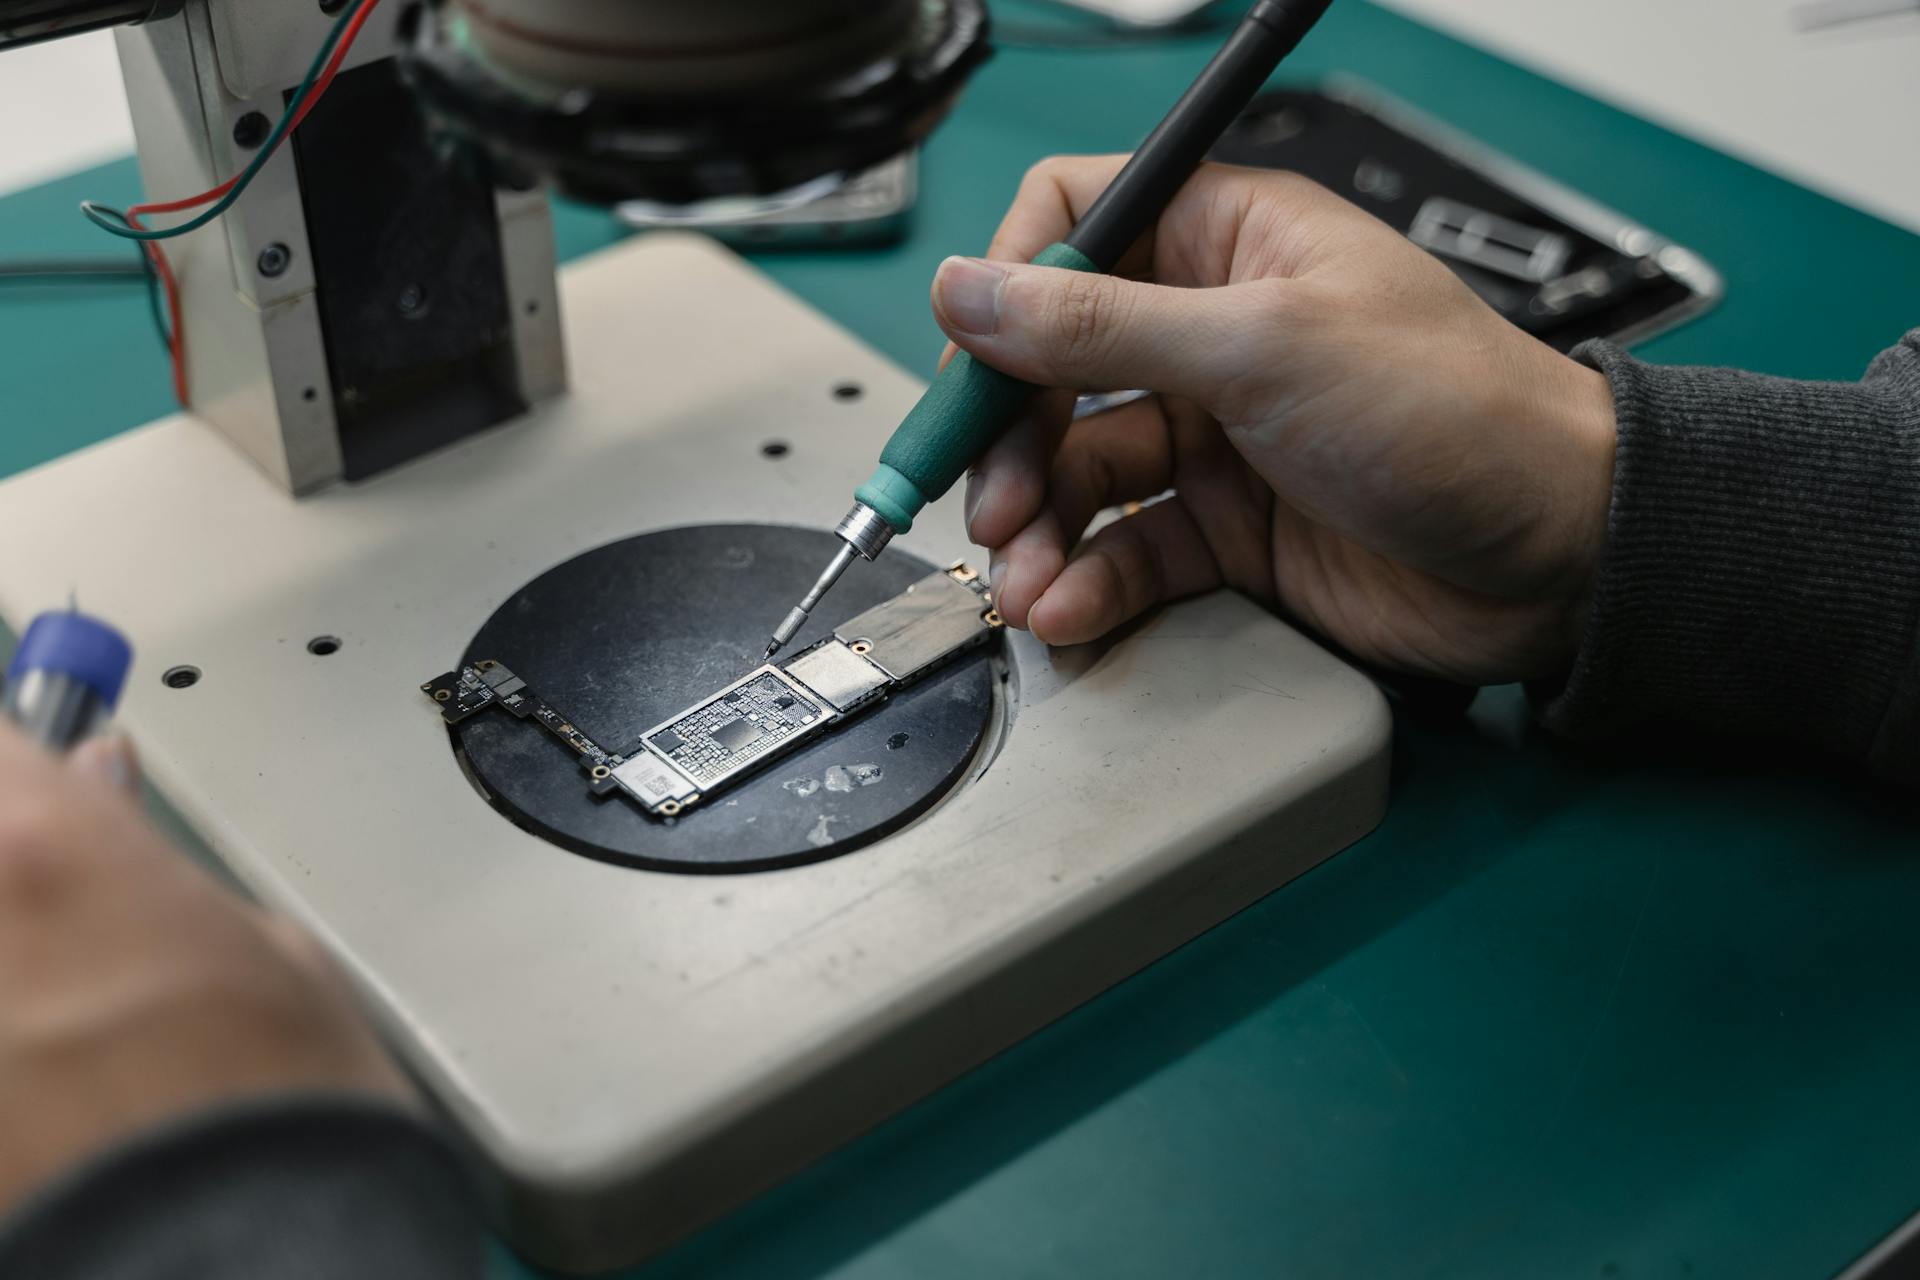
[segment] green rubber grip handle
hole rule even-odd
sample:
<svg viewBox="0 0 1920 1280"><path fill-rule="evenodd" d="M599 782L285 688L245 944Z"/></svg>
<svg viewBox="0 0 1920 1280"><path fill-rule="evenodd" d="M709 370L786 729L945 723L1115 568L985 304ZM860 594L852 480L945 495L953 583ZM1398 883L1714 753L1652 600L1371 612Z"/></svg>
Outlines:
<svg viewBox="0 0 1920 1280"><path fill-rule="evenodd" d="M942 496L1003 431L1036 388L958 352L934 381L888 440L873 478L854 492L856 500L875 510L898 534L907 532L920 508ZM1090 272L1099 270L1091 259L1066 243L1054 243L1031 260L1036 265Z"/></svg>

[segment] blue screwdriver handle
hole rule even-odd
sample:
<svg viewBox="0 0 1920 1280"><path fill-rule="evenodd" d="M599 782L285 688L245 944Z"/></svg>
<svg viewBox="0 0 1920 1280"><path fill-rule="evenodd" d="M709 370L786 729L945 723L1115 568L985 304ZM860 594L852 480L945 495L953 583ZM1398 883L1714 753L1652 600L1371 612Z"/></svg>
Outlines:
<svg viewBox="0 0 1920 1280"><path fill-rule="evenodd" d="M103 727L116 706L132 661L132 647L121 633L104 621L72 610L42 613L28 627L6 671L6 686L0 709L20 728L50 750L60 754Z"/></svg>

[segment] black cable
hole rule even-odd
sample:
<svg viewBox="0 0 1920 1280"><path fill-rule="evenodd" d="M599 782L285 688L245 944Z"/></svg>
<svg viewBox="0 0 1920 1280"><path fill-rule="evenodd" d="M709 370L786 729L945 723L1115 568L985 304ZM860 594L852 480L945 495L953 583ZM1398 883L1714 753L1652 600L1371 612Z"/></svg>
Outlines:
<svg viewBox="0 0 1920 1280"><path fill-rule="evenodd" d="M157 275L146 253L138 250L132 263L122 258L100 259L36 259L0 260L0 286L120 285L137 280L143 283L155 329L163 347L170 349L171 342L160 295Z"/></svg>
<svg viewBox="0 0 1920 1280"><path fill-rule="evenodd" d="M92 283L113 284L142 278L149 273L142 253L139 263L131 263L121 259L56 259L0 261L0 283Z"/></svg>
<svg viewBox="0 0 1920 1280"><path fill-rule="evenodd" d="M1065 237L1065 243L1085 256L1096 270L1108 271L1157 217L1230 124L1242 112L1282 60L1316 24L1332 0L1257 0L1177 103L1146 138Z"/></svg>
<svg viewBox="0 0 1920 1280"><path fill-rule="evenodd" d="M163 349L173 356L173 336L167 324L166 312L161 293L159 276L152 258L143 246L137 254L145 283L145 288L154 327Z"/></svg>

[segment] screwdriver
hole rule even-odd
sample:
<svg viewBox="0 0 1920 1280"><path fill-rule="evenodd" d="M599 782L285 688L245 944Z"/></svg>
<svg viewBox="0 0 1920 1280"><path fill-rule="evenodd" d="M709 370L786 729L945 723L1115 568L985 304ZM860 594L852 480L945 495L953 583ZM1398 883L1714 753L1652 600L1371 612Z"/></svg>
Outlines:
<svg viewBox="0 0 1920 1280"><path fill-rule="evenodd" d="M40 613L28 626L6 671L6 687L0 710L31 737L53 752L64 752L103 727L115 707L131 662L131 646L117 630L97 618L71 610Z"/></svg>
<svg viewBox="0 0 1920 1280"><path fill-rule="evenodd" d="M1328 7L1332 0L1257 0L1181 98L1137 150L1063 241L1041 250L1034 264L1087 272L1107 272L1165 208L1211 147ZM895 535L909 531L915 515L929 502L938 499L995 440L1035 388L958 352L889 438L873 476L856 490L854 505L834 529L842 543L825 570L774 631L765 655L768 659L790 642L822 599L857 557L873 561Z"/></svg>

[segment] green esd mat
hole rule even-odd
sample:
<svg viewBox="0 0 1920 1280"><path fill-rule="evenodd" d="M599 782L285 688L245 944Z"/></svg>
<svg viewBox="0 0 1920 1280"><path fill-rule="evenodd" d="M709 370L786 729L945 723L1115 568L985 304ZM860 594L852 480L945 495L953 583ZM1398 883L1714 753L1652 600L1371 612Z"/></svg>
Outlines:
<svg viewBox="0 0 1920 1280"><path fill-rule="evenodd" d="M1920 814L1830 765L1648 741L1579 753L1536 734L1515 691L1495 690L1458 726L1398 726L1395 794L1385 825L1357 846L636 1273L653 1276L1828 1277L1920 1203L1920 1025L1912 992L1920 964ZM1286 68L1291 80L1350 72L1701 252L1727 279L1721 307L1644 348L1646 357L1848 380L1920 317L1920 240L1365 4L1341 0ZM927 151L911 239L895 249L759 258L771 276L908 368L930 375L941 345L925 296L941 256L982 250L1027 164L1047 152L1124 150L1144 134L1212 49L1212 36L1118 49L1003 52L986 67ZM0 472L19 470L167 411L166 373L138 287L0 292ZM0 251L12 256L122 252L73 211L82 196L126 201L138 184L129 161L0 200ZM618 235L598 212L560 210L561 251L575 257ZM1001 4L1002 18L1067 21L1037 4ZM837 517L848 493L822 493L821 520ZM498 1275L527 1274L502 1252Z"/></svg>

